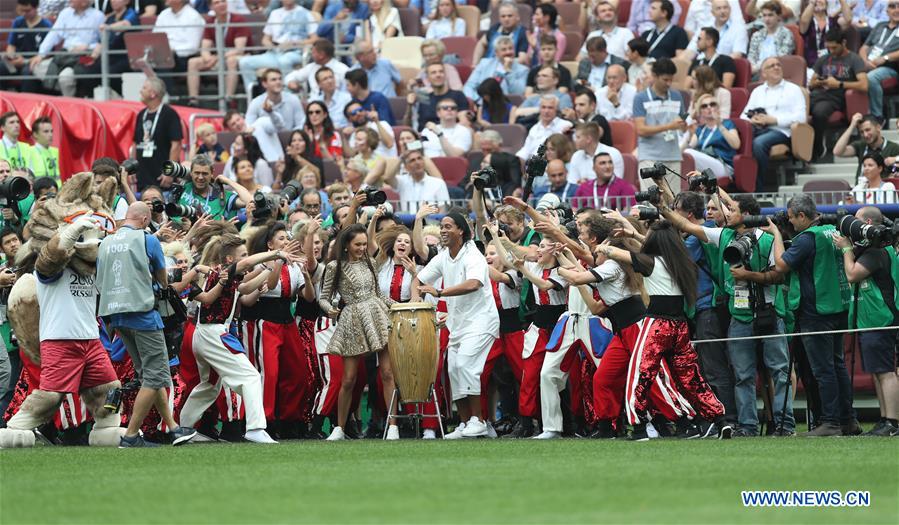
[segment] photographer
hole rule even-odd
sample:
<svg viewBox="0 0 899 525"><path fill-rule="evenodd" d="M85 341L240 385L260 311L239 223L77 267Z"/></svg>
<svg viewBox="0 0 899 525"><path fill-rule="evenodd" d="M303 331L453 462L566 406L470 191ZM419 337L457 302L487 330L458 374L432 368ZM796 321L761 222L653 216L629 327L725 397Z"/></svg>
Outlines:
<svg viewBox="0 0 899 525"><path fill-rule="evenodd" d="M760 214L760 208L753 196L737 195L732 198L725 197L728 207L726 228L710 228L689 221L664 205L660 207L660 212L679 229L694 236L703 244L712 267L720 267L719 285L728 296L728 307L731 317L728 337L739 338L756 335L784 334L785 301L779 285L784 278L774 270L773 237L756 228L748 228L742 223L745 216ZM739 427L735 436L754 437L758 435L758 420L756 404L756 354L758 342L753 340L736 340L728 342L728 355L735 377L735 400ZM763 359L775 386L773 405L775 422L785 435L793 435L795 426L789 389L789 362L786 337L763 339L762 346ZM785 398L787 410L782 414ZM720 189L721 196L727 195Z"/></svg>
<svg viewBox="0 0 899 525"><path fill-rule="evenodd" d="M15 256L24 241L20 233L12 228L7 227L0 231L0 248L4 261L0 270L0 335L2 339L0 343L0 368L4 368L3 361L9 364L9 376L5 382L0 376L0 428L6 424L3 416L12 398L22 367L17 340L7 317L7 306L9 294L17 279L17 275L15 271Z"/></svg>
<svg viewBox="0 0 899 525"><path fill-rule="evenodd" d="M206 214L210 215L212 220L228 219L236 215L238 209L253 201L253 195L242 186L222 175L213 178L213 162L203 155L199 155L192 160L189 174L191 181L185 184L177 203L189 207L199 210ZM224 186L229 186L233 191L224 190ZM176 168L181 166L176 164Z"/></svg>
<svg viewBox="0 0 899 525"><path fill-rule="evenodd" d="M834 226L822 224L814 202L810 196L802 194L791 198L787 204L787 217L797 234L793 239L789 249L785 250L781 232L772 221L763 229L774 236L774 253L777 271L783 274L794 272L799 282L800 293L797 321L800 332L835 331L845 329L850 301L850 291L843 266L843 257L830 241L835 232ZM854 435L860 432L852 405L852 393L850 380L845 364L842 334L827 333L816 335L803 335L802 340L812 372L817 383L821 402L821 412L817 426L805 436L827 436Z"/></svg>
<svg viewBox="0 0 899 525"><path fill-rule="evenodd" d="M14 195L6 195L0 191L0 228L9 227L14 227L21 230L28 219L30 211L35 199L33 193L30 192L21 199L16 199ZM0 157L0 184L4 183L8 179L14 176L10 162Z"/></svg>
<svg viewBox="0 0 899 525"><path fill-rule="evenodd" d="M142 201L129 206L124 222L115 234L105 238L98 249L96 285L100 293L97 313L105 318L109 328L116 330L124 343L142 386L136 397L128 428L121 440L120 447L150 447L139 434L140 426L150 409L155 406L165 424L175 446L185 443L196 435L196 431L186 427L179 427L172 417L166 389L173 388L161 315L156 310L157 296L168 287L165 259L158 239L144 231L150 221L150 210Z"/></svg>
<svg viewBox="0 0 899 525"><path fill-rule="evenodd" d="M899 260L894 246L879 246L835 234L833 244L841 250L847 279L853 286L853 299L849 312L850 328L876 328L899 325L899 312L897 308L897 286L899 282ZM858 339L863 369L872 375L880 407L880 421L865 435L876 436L899 436L899 380L896 373L895 348L898 330L859 332ZM877 207L869 206L858 210L854 218L870 226L883 225L883 215Z"/></svg>

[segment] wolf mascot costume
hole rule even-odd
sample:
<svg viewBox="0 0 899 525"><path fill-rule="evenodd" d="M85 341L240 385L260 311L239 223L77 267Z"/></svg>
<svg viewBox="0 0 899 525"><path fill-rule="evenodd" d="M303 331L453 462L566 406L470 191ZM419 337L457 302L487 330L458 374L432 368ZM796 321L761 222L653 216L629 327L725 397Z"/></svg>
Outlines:
<svg viewBox="0 0 899 525"><path fill-rule="evenodd" d="M38 204L26 228L30 240L18 251L16 262L22 274L11 291L8 304L9 319L19 339L21 351L35 364L46 366L50 362L41 360L40 309L38 298L38 282L32 270L37 270L41 275L52 276L67 270L86 282L93 281L99 244L106 232L112 230L111 207L117 187L117 180L108 179L94 193L92 173L83 172L73 176L63 185L56 198ZM19 410L8 422L7 428L0 430L0 448L29 447L35 444L35 428L49 420L60 405L65 393L43 390L40 384L25 400ZM120 427L121 415L104 408L107 392L122 385L113 374L108 382L83 388L78 393L95 420L88 442L94 446L117 446L125 429ZM107 377L106 370L112 368L107 354L103 351L105 362L94 360L88 367L101 371L100 376ZM84 373L92 372L85 367Z"/></svg>

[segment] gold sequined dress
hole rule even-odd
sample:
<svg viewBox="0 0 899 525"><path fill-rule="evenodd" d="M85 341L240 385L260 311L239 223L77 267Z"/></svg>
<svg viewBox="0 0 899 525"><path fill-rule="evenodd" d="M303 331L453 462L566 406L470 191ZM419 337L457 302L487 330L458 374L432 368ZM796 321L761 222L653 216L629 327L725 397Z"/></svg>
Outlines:
<svg viewBox="0 0 899 525"><path fill-rule="evenodd" d="M341 272L337 290L344 304L337 320L336 328L327 350L328 353L344 356L359 356L385 349L388 341L389 309L390 300L380 294L376 277L366 260L342 263ZM332 261L326 266L320 302L323 310L330 311L334 306L330 303L336 274L336 261Z"/></svg>

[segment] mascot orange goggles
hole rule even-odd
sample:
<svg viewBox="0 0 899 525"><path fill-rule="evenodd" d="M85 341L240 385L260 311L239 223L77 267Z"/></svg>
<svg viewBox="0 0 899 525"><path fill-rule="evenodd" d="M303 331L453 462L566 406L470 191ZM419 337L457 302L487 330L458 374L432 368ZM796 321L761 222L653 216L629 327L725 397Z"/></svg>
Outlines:
<svg viewBox="0 0 899 525"><path fill-rule="evenodd" d="M115 225L115 220L110 216L104 213L87 210L88 211L83 211L77 212L64 218L63 221L70 224L82 217L86 217L94 221L99 224L100 229L108 233L114 233L116 228Z"/></svg>

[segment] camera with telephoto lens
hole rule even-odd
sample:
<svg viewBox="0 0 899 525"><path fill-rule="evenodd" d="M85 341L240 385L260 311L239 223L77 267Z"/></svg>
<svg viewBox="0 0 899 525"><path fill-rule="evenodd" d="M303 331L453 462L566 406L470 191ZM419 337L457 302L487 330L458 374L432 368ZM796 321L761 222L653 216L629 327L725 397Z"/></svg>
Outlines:
<svg viewBox="0 0 899 525"><path fill-rule="evenodd" d="M16 203L27 198L31 191L30 185L27 178L16 176L6 178L3 182L0 182L0 207L13 207L12 203Z"/></svg>
<svg viewBox="0 0 899 525"><path fill-rule="evenodd" d="M657 186L653 186L645 191L635 192L635 200L638 202L648 202L656 206L658 206L661 202L661 189Z"/></svg>
<svg viewBox="0 0 899 525"><path fill-rule="evenodd" d="M302 187L299 181L293 180L287 182L284 187L280 191L280 195L281 199L286 201L291 204L293 202L298 198L302 191Z"/></svg>
<svg viewBox="0 0 899 525"><path fill-rule="evenodd" d="M832 225L836 226L842 221L844 217L851 216L846 209L840 208L834 213L823 213L819 214L817 220L818 224L825 225Z"/></svg>
<svg viewBox="0 0 899 525"><path fill-rule="evenodd" d="M153 213L159 214L165 212L165 205L162 201L158 199L154 199L150 204L150 208Z"/></svg>
<svg viewBox="0 0 899 525"><path fill-rule="evenodd" d="M172 283L181 282L183 279L183 270L180 268L167 268L167 274L168 282Z"/></svg>
<svg viewBox="0 0 899 525"><path fill-rule="evenodd" d="M169 217L178 218L186 218L192 221L195 221L199 214L197 210L193 207L175 202L170 202L165 205L165 212Z"/></svg>
<svg viewBox="0 0 899 525"><path fill-rule="evenodd" d="M121 165L125 172L130 175L134 175L137 173L139 166L139 162L134 159L126 159Z"/></svg>
<svg viewBox="0 0 899 525"><path fill-rule="evenodd" d="M383 204L387 201L387 196L385 192L374 188L365 188L363 192L366 198L366 204L372 206L377 206Z"/></svg>
<svg viewBox="0 0 899 525"><path fill-rule="evenodd" d="M745 263L749 261L755 243L755 239L752 233L749 233L735 237L726 247L723 252L723 259L728 265L733 266L746 265Z"/></svg>
<svg viewBox="0 0 899 525"><path fill-rule="evenodd" d="M576 220L571 220L564 223L565 232L568 237L573 240L577 241L579 238L579 234L578 225Z"/></svg>
<svg viewBox="0 0 899 525"><path fill-rule="evenodd" d="M471 181L475 188L481 191L490 188L496 187L498 178L495 169L490 166L486 166L480 170L475 172L471 176Z"/></svg>
<svg viewBox="0 0 899 525"><path fill-rule="evenodd" d="M259 220L266 219L272 216L272 207L269 200L263 192L257 190L253 196L253 201L255 205L255 209L253 211L253 216L254 220Z"/></svg>
<svg viewBox="0 0 899 525"><path fill-rule="evenodd" d="M758 228L768 226L768 219L770 218L772 223L779 227L784 227L789 224L789 220L785 211L780 211L770 215L744 216L741 223L748 228Z"/></svg>
<svg viewBox="0 0 899 525"><path fill-rule="evenodd" d="M766 108L761 107L752 109L746 111L747 119L751 119L756 115L766 115L767 113L765 109Z"/></svg>
<svg viewBox="0 0 899 525"><path fill-rule="evenodd" d="M697 192L703 189L704 193L711 195L717 192L717 178L710 169L707 168L702 171L700 175L693 176L688 178L689 190L695 192Z"/></svg>
<svg viewBox="0 0 899 525"><path fill-rule="evenodd" d="M637 218L642 221L646 221L650 222L659 220L660 216L659 209L647 206L637 206L638 212Z"/></svg>
<svg viewBox="0 0 899 525"><path fill-rule="evenodd" d="M190 170L179 163L169 160L163 161L162 171L165 176L171 177L177 180L181 180L188 179L190 175Z"/></svg>
<svg viewBox="0 0 899 525"><path fill-rule="evenodd" d="M849 239L856 244L865 244L869 246L882 248L893 245L899 237L899 223L893 223L891 227L885 224L877 225L867 224L851 215L845 215L838 221L837 228L841 234Z"/></svg>
<svg viewBox="0 0 899 525"><path fill-rule="evenodd" d="M660 162L656 162L652 167L644 168L640 169L640 177L643 179L660 179L665 177L667 173L667 169L664 163Z"/></svg>

